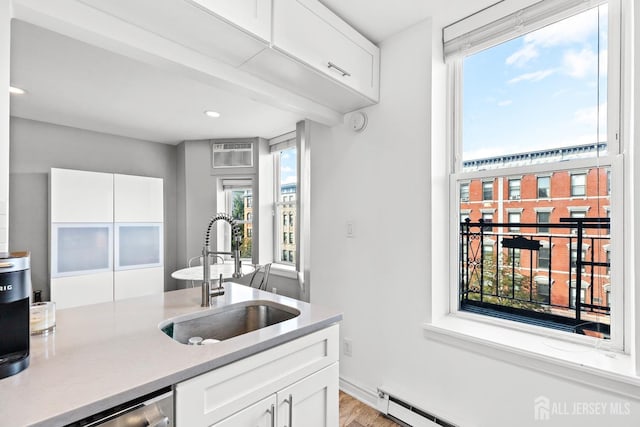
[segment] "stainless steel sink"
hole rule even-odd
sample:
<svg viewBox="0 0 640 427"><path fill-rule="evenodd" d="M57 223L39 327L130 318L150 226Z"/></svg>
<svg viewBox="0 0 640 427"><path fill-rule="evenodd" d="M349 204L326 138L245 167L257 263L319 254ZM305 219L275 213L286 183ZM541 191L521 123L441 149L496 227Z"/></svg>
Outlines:
<svg viewBox="0 0 640 427"><path fill-rule="evenodd" d="M161 323L159 327L166 334L173 339L181 343L188 344L191 337L200 337L204 340L212 339L221 341L282 322L296 317L301 313L297 309L270 301L259 300L235 304L219 309L212 309L183 316Z"/></svg>

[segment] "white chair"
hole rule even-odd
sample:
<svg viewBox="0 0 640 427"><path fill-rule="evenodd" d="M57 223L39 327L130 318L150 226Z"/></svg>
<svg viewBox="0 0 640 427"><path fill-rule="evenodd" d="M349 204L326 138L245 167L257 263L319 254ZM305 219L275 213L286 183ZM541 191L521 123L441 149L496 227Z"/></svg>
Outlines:
<svg viewBox="0 0 640 427"><path fill-rule="evenodd" d="M256 284L255 288L262 290L267 290L267 284L269 279L270 271L272 263L268 263L262 266L256 265L249 283L249 287L254 287L254 281ZM263 273L262 277L259 283L256 282L256 278L257 275L261 270Z"/></svg>
<svg viewBox="0 0 640 427"><path fill-rule="evenodd" d="M187 263L189 268L202 265L202 256L196 256L189 258ZM218 255L216 255L216 257L220 263L224 263L224 258ZM195 282L197 281L191 280L191 287L195 287Z"/></svg>

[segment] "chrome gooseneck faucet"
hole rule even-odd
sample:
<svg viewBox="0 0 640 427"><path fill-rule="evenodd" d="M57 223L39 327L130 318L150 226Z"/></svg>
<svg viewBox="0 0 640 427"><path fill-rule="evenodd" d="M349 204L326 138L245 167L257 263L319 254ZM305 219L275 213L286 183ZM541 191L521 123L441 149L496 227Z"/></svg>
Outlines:
<svg viewBox="0 0 640 427"><path fill-rule="evenodd" d="M240 251L241 237L241 232L240 228L232 216L226 213L218 213L211 218L205 233L205 239L202 254L203 273L202 292L202 298L201 307L209 307L211 304L211 297L224 294L224 289L222 285L222 274L220 278L217 288L211 288L210 268L209 259L209 255L232 255L234 259L234 269L233 278L238 278L242 276L241 271ZM210 238L211 230L214 224L221 220L227 222L231 228L231 244L232 252L211 251L210 246Z"/></svg>

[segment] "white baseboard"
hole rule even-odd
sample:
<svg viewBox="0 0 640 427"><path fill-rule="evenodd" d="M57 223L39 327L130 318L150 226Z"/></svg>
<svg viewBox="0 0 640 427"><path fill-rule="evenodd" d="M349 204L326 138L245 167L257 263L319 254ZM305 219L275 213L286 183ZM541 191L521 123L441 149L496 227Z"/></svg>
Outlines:
<svg viewBox="0 0 640 427"><path fill-rule="evenodd" d="M350 395L360 401L377 410L378 397L377 390L367 388L360 385L346 378L340 377L339 380L339 388L346 393Z"/></svg>

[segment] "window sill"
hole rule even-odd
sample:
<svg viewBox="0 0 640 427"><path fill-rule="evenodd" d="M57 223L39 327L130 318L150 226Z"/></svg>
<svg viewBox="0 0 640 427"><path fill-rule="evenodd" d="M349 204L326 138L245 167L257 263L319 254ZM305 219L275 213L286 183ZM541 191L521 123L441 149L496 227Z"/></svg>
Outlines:
<svg viewBox="0 0 640 427"><path fill-rule="evenodd" d="M635 399L640 399L640 377L636 376L633 358L629 355L602 349L580 343L575 343L471 319L464 315L452 314L431 323L423 324L425 338L430 339L465 350L475 352L491 358L545 373Z"/></svg>
<svg viewBox="0 0 640 427"><path fill-rule="evenodd" d="M270 274L295 280L299 279L298 278L298 273L295 268L295 266L278 263L273 262L271 269Z"/></svg>

